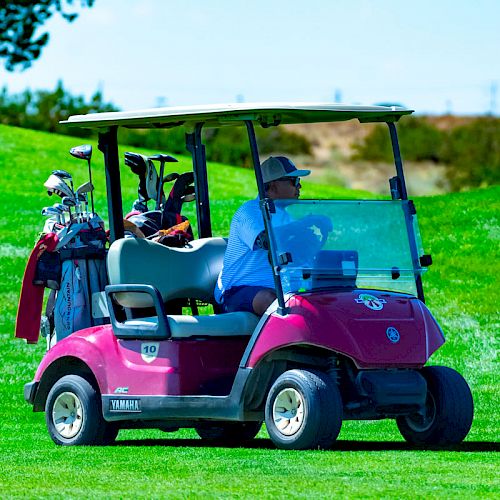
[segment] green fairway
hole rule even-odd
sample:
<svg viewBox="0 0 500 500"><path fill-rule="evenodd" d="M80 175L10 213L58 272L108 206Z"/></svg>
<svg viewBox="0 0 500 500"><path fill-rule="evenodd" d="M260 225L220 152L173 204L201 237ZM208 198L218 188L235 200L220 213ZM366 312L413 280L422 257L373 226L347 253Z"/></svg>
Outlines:
<svg viewBox="0 0 500 500"><path fill-rule="evenodd" d="M70 157L69 148L86 141L0 125L1 216L0 302L3 310L0 319L0 398L1 404L0 433L0 497L130 498L143 497L261 497L454 498L500 498L498 344L500 328L499 307L496 298L500 273L500 186L463 193L415 199L426 253L432 254L434 263L423 277L427 304L444 330L448 342L431 358L430 363L450 366L462 373L471 386L475 403L475 419L467 440L452 451L412 450L401 438L394 421L344 422L340 436L332 451L289 452L275 449L263 429L249 448L207 447L191 429L169 434L158 431L121 430L116 445L108 447L56 447L48 436L43 413L34 413L23 397L23 385L31 381L45 350L44 340L33 346L13 338L18 297L26 260L43 225L40 209L57 201L47 196L43 183L53 169L66 169L74 175L76 186L88 180L86 163ZM227 235L231 216L243 201L256 195L252 171L218 164L208 165L214 234ZM97 212L107 213L102 155L94 142L93 176ZM370 197L370 194L305 182L302 197ZM125 213L136 197L137 179L127 168L122 170ZM178 171L190 169L190 158L179 157ZM191 203L187 212L193 221L194 207Z"/></svg>

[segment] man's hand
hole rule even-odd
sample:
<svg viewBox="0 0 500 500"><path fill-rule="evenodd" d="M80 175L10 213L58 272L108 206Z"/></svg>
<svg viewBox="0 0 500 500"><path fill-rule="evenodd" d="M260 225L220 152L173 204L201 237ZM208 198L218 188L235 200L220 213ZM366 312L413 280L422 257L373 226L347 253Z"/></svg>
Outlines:
<svg viewBox="0 0 500 500"><path fill-rule="evenodd" d="M309 215L305 217L300 221L307 227L312 230L315 235L317 235L315 228L320 232L320 239L322 243L327 240L328 234L333 230L333 226L331 221L329 217L323 215L317 214L319 215Z"/></svg>

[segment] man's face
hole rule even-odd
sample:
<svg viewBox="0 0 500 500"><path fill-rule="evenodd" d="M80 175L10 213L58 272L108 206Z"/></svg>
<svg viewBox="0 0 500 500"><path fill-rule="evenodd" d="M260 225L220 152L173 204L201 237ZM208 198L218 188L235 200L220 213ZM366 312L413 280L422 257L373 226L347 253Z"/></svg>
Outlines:
<svg viewBox="0 0 500 500"><path fill-rule="evenodd" d="M300 194L301 185L300 178L296 177L286 177L271 182L267 195L272 199L286 199L299 198Z"/></svg>

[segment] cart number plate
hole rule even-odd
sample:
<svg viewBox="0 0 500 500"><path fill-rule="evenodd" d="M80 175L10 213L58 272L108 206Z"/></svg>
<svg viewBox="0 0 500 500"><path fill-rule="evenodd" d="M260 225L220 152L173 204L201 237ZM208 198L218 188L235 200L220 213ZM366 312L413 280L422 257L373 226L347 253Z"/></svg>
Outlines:
<svg viewBox="0 0 500 500"><path fill-rule="evenodd" d="M151 363L157 358L159 351L160 346L159 342L145 342L141 344L141 356L143 360L147 363Z"/></svg>

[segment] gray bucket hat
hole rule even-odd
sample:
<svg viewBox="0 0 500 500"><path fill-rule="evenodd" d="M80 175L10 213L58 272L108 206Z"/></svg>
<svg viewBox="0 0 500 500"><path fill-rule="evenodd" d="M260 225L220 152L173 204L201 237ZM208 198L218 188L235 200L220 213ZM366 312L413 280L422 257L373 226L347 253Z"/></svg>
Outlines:
<svg viewBox="0 0 500 500"><path fill-rule="evenodd" d="M291 160L283 156L271 156L261 164L261 168L264 184L284 177L303 177L310 174L310 170L298 170Z"/></svg>

